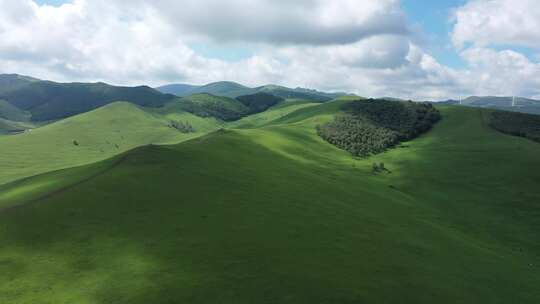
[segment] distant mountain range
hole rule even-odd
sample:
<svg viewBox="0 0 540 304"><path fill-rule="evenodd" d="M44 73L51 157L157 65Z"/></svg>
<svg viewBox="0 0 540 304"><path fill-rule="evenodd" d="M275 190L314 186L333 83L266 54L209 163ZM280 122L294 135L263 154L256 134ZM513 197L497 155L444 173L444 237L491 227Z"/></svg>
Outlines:
<svg viewBox="0 0 540 304"><path fill-rule="evenodd" d="M281 86L272 85L250 88L237 83L225 81L198 86L183 84L174 84L160 87L155 89L147 86L127 87L110 85L105 83L58 83L15 74L0 74L0 118L10 122L32 121L37 122L53 121L89 111L116 101L126 101L138 105L148 107L161 107L166 104L184 97L200 94L209 94L219 97L230 98L229 103L238 103L235 99L239 97L265 93L284 99L299 99L320 102L325 102L346 94L344 93L328 93L302 88L293 89ZM265 99L264 95L260 95L255 98L259 101ZM240 113L253 113L253 108Z"/></svg>
<svg viewBox="0 0 540 304"><path fill-rule="evenodd" d="M314 101L325 102L344 95L349 95L346 93L328 93L310 89L300 88L294 88L296 89L275 85L268 85L252 88L234 82L222 81L199 86L186 84L171 84L155 88L163 93L173 94L182 97L196 94L205 93L220 96L234 98L245 95L250 95L263 92L285 99L301 99Z"/></svg>
<svg viewBox="0 0 540 304"><path fill-rule="evenodd" d="M0 100L3 100L21 111L29 113L32 121L43 121L56 120L92 110L115 101L128 101L137 105L154 107L162 105L176 98L176 96L162 93L147 86L129 87L114 86L103 83L61 83L39 80L34 78L12 74L0 75ZM1 108L7 109L7 105ZM1 117L6 114L0 113Z"/></svg>
<svg viewBox="0 0 540 304"><path fill-rule="evenodd" d="M520 97L508 97L486 96L472 96L467 98L460 101L451 99L439 102L439 104L444 104L470 106L475 107L492 108L502 110L535 114L540 114L540 100L531 99Z"/></svg>

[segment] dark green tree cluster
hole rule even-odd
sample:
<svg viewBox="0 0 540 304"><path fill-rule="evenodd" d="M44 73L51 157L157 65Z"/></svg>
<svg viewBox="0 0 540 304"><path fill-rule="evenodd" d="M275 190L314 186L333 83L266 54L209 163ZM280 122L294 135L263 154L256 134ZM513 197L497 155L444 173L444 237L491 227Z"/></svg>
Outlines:
<svg viewBox="0 0 540 304"><path fill-rule="evenodd" d="M317 127L317 131L319 135L328 142L357 156L365 156L382 152L389 147L398 143L399 139L399 134L389 129L379 127L373 124L367 119L349 114L338 115L332 122Z"/></svg>
<svg viewBox="0 0 540 304"><path fill-rule="evenodd" d="M328 142L357 156L366 156L379 153L397 144L401 141L411 139L429 130L440 118L440 114L431 104L370 99L352 102L347 104L343 107L345 114L339 115L331 122L317 127L318 134Z"/></svg>
<svg viewBox="0 0 540 304"><path fill-rule="evenodd" d="M187 112L191 113L200 117L214 117L224 121L232 121L237 120L245 116L244 112L237 111L223 106L217 103L207 103L203 104L195 102L188 100L184 100L181 105L181 109Z"/></svg>
<svg viewBox="0 0 540 304"><path fill-rule="evenodd" d="M169 123L169 127L173 128L181 132L182 133L194 133L195 131L195 130L192 125L188 122L176 121L172 121Z"/></svg>
<svg viewBox="0 0 540 304"><path fill-rule="evenodd" d="M436 122L440 120L440 115L439 111L435 109L431 103L419 103L411 102L369 99L349 103L344 106L344 110L352 115L364 117L371 121L375 125L395 131L400 134L400 140L406 140L414 137L429 130Z"/></svg>
<svg viewBox="0 0 540 304"><path fill-rule="evenodd" d="M240 102L248 108L248 115L265 111L269 108L283 101L285 99L266 93L257 93L255 94L242 96L235 98Z"/></svg>
<svg viewBox="0 0 540 304"><path fill-rule="evenodd" d="M493 128L501 132L508 134L527 138L535 141L540 142L540 115L513 112L503 111L494 111L490 113L489 121L489 125Z"/></svg>

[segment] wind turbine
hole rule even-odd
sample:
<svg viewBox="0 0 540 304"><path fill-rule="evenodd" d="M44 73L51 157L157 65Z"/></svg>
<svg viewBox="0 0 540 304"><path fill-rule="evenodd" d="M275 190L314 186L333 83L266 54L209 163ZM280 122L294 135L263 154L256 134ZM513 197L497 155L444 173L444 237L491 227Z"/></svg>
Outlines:
<svg viewBox="0 0 540 304"><path fill-rule="evenodd" d="M515 107L516 105L515 95L514 97L513 95L512 102L512 107Z"/></svg>

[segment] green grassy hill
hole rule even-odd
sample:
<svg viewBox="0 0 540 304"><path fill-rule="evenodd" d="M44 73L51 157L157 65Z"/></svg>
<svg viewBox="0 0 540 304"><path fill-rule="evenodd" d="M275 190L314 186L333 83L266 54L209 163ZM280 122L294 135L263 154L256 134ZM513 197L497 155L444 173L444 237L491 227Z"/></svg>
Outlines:
<svg viewBox="0 0 540 304"><path fill-rule="evenodd" d="M214 119L201 118L185 112L160 110L144 109L126 102L116 102L90 112L68 118L25 133L17 135L0 137L1 152L0 157L0 184L19 178L68 167L90 163L105 159L138 146L154 143L175 143L204 134L219 127L219 122ZM195 128L195 133L184 134L169 126L170 121L188 122Z"/></svg>
<svg viewBox="0 0 540 304"><path fill-rule="evenodd" d="M346 100L298 109L260 128L220 131L173 146L148 146L135 149L96 164L54 172L2 186L0 198L0 303L68 302L73 303L518 303L538 303L540 299L540 245L538 238L540 223L540 171L530 168L540 168L540 144L526 139L502 134L488 127L482 109L458 107L441 107L443 119L432 131L406 144L407 148L397 148L366 159L355 159L316 136L315 125L331 119ZM383 162L392 173L374 174L371 170L372 162Z"/></svg>

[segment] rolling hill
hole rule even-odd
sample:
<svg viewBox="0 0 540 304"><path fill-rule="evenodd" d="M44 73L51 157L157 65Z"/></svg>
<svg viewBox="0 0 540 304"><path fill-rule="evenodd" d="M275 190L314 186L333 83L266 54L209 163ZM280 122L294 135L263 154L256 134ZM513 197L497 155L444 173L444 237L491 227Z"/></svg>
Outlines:
<svg viewBox="0 0 540 304"><path fill-rule="evenodd" d="M520 97L508 97L486 96L471 96L461 101L461 105L467 106L489 108L503 110L507 111L527 113L534 114L540 114L540 100L531 99ZM456 100L448 100L440 102L443 104L454 105L460 104L460 101Z"/></svg>
<svg viewBox="0 0 540 304"><path fill-rule="evenodd" d="M0 280L0 303L34 303L46 299L51 302L102 303L437 303L539 303L540 245L537 240L540 226L540 191L537 186L540 171L523 168L540 168L540 144L526 139L503 134L487 126L484 109L446 106L439 107L444 119L429 132L399 148L364 159L357 159L318 138L315 126L332 120L347 100L303 107L256 128L221 130L176 145L139 147L98 163L49 173L2 186L0 190ZM372 173L373 162L384 163L392 173Z"/></svg>
<svg viewBox="0 0 540 304"><path fill-rule="evenodd" d="M267 85L254 88L250 88L237 83L231 82L223 81L200 86L184 84L175 84L167 85L156 88L158 90L162 92L176 95L182 97L197 94L204 93L232 98L236 98L243 95L252 95L258 93L265 93L286 99L301 99L313 101L325 102L348 94L345 93L329 93L303 88L297 88L293 89L282 86L272 85Z"/></svg>
<svg viewBox="0 0 540 304"><path fill-rule="evenodd" d="M161 93L147 86L133 87L123 87L113 86L103 83L59 83L48 81L29 81L16 86L8 84L0 90L0 100L4 100L20 110L30 112L32 121L46 121L55 120L86 112L116 101L126 101L143 106L155 107L160 106L174 99L175 96Z"/></svg>
<svg viewBox="0 0 540 304"><path fill-rule="evenodd" d="M162 109L147 109L125 102L116 102L90 112L78 115L17 135L0 137L1 152L0 157L0 184L17 179L50 171L94 162L105 159L136 147L143 145L162 143L175 143L202 135L218 128L221 123L211 118L205 119L185 112ZM193 133L183 133L171 127L171 122L183 122L191 124L196 131ZM0 131L3 123L0 119Z"/></svg>

